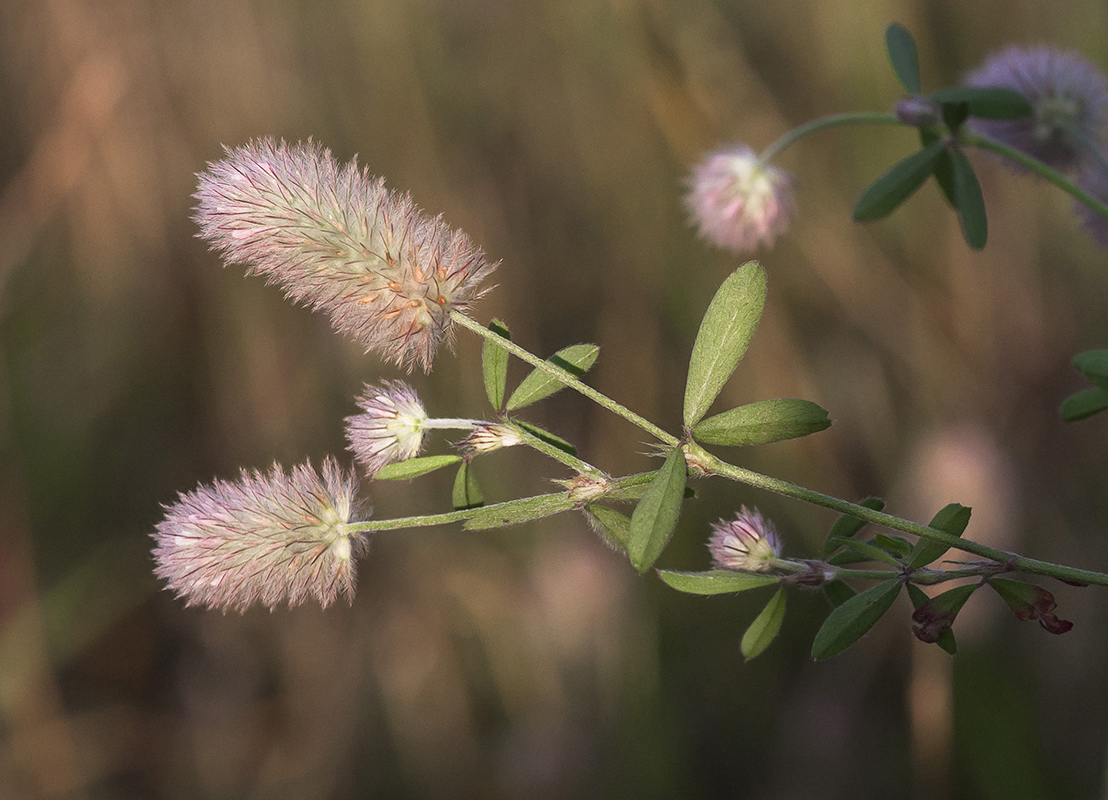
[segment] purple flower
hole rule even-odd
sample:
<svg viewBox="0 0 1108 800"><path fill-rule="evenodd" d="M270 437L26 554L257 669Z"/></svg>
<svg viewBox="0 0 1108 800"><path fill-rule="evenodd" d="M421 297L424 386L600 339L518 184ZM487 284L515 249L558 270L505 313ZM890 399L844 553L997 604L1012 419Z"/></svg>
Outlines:
<svg viewBox="0 0 1108 800"><path fill-rule="evenodd" d="M1010 47L988 58L981 67L967 75L964 82L971 86L1008 88L1022 93L1034 108L1031 116L1013 120L992 120L971 118L969 125L976 132L1002 142L1060 170L1067 170L1078 166L1088 153L1089 143L1097 140L1105 123L1108 106L1108 83L1101 71L1080 56L1043 47L1028 49Z"/></svg>
<svg viewBox="0 0 1108 800"><path fill-rule="evenodd" d="M464 311L482 294L479 285L495 268L462 232L451 230L440 217L430 218L416 207L409 196L387 191L382 178L373 178L353 161L340 167L328 151L312 141L290 145L267 138L233 149L199 176L195 214L202 236L230 262L248 265L248 273L261 275L283 287L287 297L330 315L334 327L385 358L409 368L417 362L427 371L441 342L451 333L450 311Z"/></svg>
<svg viewBox="0 0 1108 800"><path fill-rule="evenodd" d="M272 609L285 599L291 607L313 596L326 608L342 592L352 601L355 582L354 559L365 549L364 535L347 531L346 524L357 519L359 508L354 496L356 477L329 458L323 462L322 477L308 464L295 467L289 475L277 464L267 474L243 471L238 482L217 481L180 495L154 533L156 574L189 605L200 604L211 608L243 610L257 601Z"/></svg>
<svg viewBox="0 0 1108 800"><path fill-rule="evenodd" d="M794 212L794 206L791 188L792 179L787 173L761 161L748 146L736 146L709 155L694 168L689 183L690 189L685 198L685 204L701 236L719 247L742 253L753 251L762 245L769 245L785 231Z"/></svg>
<svg viewBox="0 0 1108 800"><path fill-rule="evenodd" d="M713 532L708 545L715 568L728 570L751 571L769 571L781 552L781 544L772 524L755 509L748 510L744 505L734 520L729 522L722 520L712 527Z"/></svg>
<svg viewBox="0 0 1108 800"><path fill-rule="evenodd" d="M346 418L346 432L350 450L369 477L373 477L385 465L414 458L421 450L427 416L425 410L414 390L402 381L386 381L377 386L367 386L357 402L363 413Z"/></svg>
<svg viewBox="0 0 1108 800"><path fill-rule="evenodd" d="M1108 162L1108 146L1102 150L1105 160L1090 159L1083 167L1078 180L1079 186L1099 201L1108 203L1108 169L1103 162ZM1075 209L1086 230L1098 245L1108 249L1108 220L1081 201L1075 201Z"/></svg>

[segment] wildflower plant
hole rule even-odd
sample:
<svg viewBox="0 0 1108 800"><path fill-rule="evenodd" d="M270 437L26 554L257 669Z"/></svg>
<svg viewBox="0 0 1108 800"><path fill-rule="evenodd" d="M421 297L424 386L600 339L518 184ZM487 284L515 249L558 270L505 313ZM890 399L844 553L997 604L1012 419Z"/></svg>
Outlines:
<svg viewBox="0 0 1108 800"><path fill-rule="evenodd" d="M184 492L154 532L156 573L187 602L225 610L317 599L324 605L354 590L354 563L374 533L447 524L473 531L516 525L564 513L578 514L634 567L685 593L708 595L776 589L741 639L747 659L762 653L783 626L787 592L796 587L821 589L829 602L829 614L813 640L812 656L819 659L841 652L865 634L905 591L914 606L910 627L916 638L955 653L953 622L977 591L995 591L1017 615L1057 634L1070 629L1047 588L1013 576L1108 587L1108 574L1046 562L986 546L969 537L971 509L952 501L923 524L886 513L880 498L850 502L749 470L717 453L816 434L832 424L825 409L802 398L767 399L708 414L745 354L767 303L767 272L754 260L741 265L724 280L704 313L689 359L680 432L667 431L582 382L599 355L595 344L573 344L544 359L515 344L504 321L478 322L469 315L493 266L465 235L420 212L409 197L395 194L353 163L339 166L328 151L311 142L291 145L266 139L234 149L200 176L196 216L203 237L229 261L280 285L289 297L330 315L335 327L390 362L429 369L440 345L458 328L483 338L481 369L490 410L485 419L431 417L412 388L399 380L367 385L346 425L353 458L370 481L414 479L439 469L455 469L451 512L370 520L355 496L356 475L328 458L320 475L307 464L287 473L280 467ZM686 204L706 239L739 252L771 244L793 215L792 179L771 160L805 135L844 124L907 125L918 129L922 147L875 180L854 205L855 220L884 218L933 176L956 211L969 246L984 247L988 230L980 187L965 152L974 148L1005 156L1068 192L1102 222L1108 218L1100 179L1083 177L1083 188L1057 169L1086 170L1103 167L1101 142L1089 141L1103 117L1104 86L1078 58L1009 51L958 86L922 95L914 43L906 30L893 24L886 35L890 61L908 96L890 114L848 113L801 125L758 155L744 145L720 150L694 168ZM838 512L820 553L799 558L767 517L745 505L706 534L711 568L699 571L654 569L675 533L693 481L724 479ZM522 418L521 412L567 387L641 428L660 461L643 473L614 476L580 458L574 445ZM508 446L527 446L551 458L562 472L549 493L487 504L471 466L479 457ZM1074 421L1108 407L1108 350L1079 355L1074 362L1094 386L1066 401L1062 416ZM1048 118L1069 150L1055 165L1022 138ZM421 455L435 431L462 431L451 452ZM531 374L509 388L507 365L512 356L532 366Z"/></svg>

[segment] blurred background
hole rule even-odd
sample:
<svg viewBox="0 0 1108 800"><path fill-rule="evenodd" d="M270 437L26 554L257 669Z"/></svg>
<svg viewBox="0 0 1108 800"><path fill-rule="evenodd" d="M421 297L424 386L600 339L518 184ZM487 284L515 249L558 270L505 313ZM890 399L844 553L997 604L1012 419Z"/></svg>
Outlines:
<svg viewBox="0 0 1108 800"><path fill-rule="evenodd" d="M820 593L794 593L781 636L759 660L743 663L739 639L767 596L689 598L639 576L573 515L492 533L429 528L376 536L352 606L223 614L185 607L152 578L149 533L178 492L249 469L344 454L343 422L364 382L405 376L435 416L487 416L476 340L465 334L428 374L406 376L334 335L328 324L205 250L189 217L196 174L229 147L263 135L324 142L342 162L354 157L468 234L501 265L476 318L503 317L520 343L541 355L582 340L602 347L591 383L671 431L678 431L685 368L700 316L718 285L741 261L697 241L680 204L685 174L705 151L738 140L759 149L793 126L829 112L889 108L901 96L882 49L884 26L897 19L917 35L925 90L945 85L1005 44L1052 43L1108 67L1108 7L1103 2L739 0L0 0L0 798L691 797L1104 798L1108 734L1108 592L1050 584L1075 631L1059 638L1013 618L996 596L976 596L959 619L957 661L912 639L905 602L846 654L814 664L807 653L828 606ZM893 512L924 521L949 501L974 506L970 537L1044 559L1108 570L1108 417L1063 426L1059 402L1087 384L1068 363L1077 351L1108 346L1108 260L1078 228L1061 193L977 156L992 229L987 249L971 253L933 183L885 222L861 227L848 220L853 197L916 143L912 132L883 127L829 131L789 149L779 163L796 176L799 214L786 237L760 256L770 277L767 314L718 408L768 397L807 397L831 411L834 427L807 439L723 454L742 465L849 499L882 495ZM835 515L737 485L700 481L662 566L705 569L708 524L750 503L774 518L792 556L814 555ZM651 467L642 433L565 391L523 415L576 443L583 457L616 475ZM509 449L475 465L488 501L540 493L564 470L534 455ZM450 475L362 488L380 518L449 509Z"/></svg>

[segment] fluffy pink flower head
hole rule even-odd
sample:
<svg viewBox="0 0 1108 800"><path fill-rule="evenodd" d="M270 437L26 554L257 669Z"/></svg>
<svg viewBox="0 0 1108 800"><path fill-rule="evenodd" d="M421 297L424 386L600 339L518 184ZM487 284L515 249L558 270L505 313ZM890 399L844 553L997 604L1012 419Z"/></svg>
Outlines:
<svg viewBox="0 0 1108 800"><path fill-rule="evenodd" d="M219 481L181 494L154 532L156 575L167 581L168 587L185 598L187 605L200 604L211 608L243 610L257 601L272 609L285 599L291 607L313 597L326 607L342 592L352 601L355 582L355 559L365 549L364 535L348 532L344 525L356 519L360 509L354 497L355 475L341 469L333 459L325 460L321 476L308 464L296 467L288 474L276 464L268 474L243 472L238 482Z"/></svg>
<svg viewBox="0 0 1108 800"><path fill-rule="evenodd" d="M1057 169L1068 170L1078 166L1088 153L1088 142L1097 140L1104 126L1108 109L1108 83L1101 71L1080 56L1044 47L1026 49L1010 47L990 57L976 70L966 76L964 83L971 86L1008 88L1023 94L1034 108L1031 116L1013 120L991 120L972 118L969 123L971 129L1030 155Z"/></svg>
<svg viewBox="0 0 1108 800"><path fill-rule="evenodd" d="M409 368L417 362L427 371L439 346L451 333L450 311L464 311L483 293L478 286L495 269L464 233L450 229L439 217L428 217L414 205L410 197L386 190L383 179L372 177L354 162L339 166L329 151L310 141L291 145L265 138L234 149L199 176L195 217L203 237L230 262L246 264L248 273L261 275L282 287L289 298L329 314L335 328L387 359Z"/></svg>
<svg viewBox="0 0 1108 800"><path fill-rule="evenodd" d="M363 413L346 418L346 432L350 450L369 477L373 477L385 465L414 458L421 450L427 416L425 410L414 390L402 381L386 381L377 386L366 385L364 392L357 402Z"/></svg>
<svg viewBox="0 0 1108 800"><path fill-rule="evenodd" d="M734 519L730 522L723 520L712 526L713 532L708 545L716 569L747 571L768 571L773 566L772 562L780 556L781 545L773 525L755 509L748 510L744 505Z"/></svg>
<svg viewBox="0 0 1108 800"><path fill-rule="evenodd" d="M1108 204L1108 169L1101 160L1091 159L1083 166L1077 182L1083 189L1095 198ZM1075 209L1085 228L1094 241L1103 248L1108 248L1108 219L1081 202L1075 200ZM1108 162L1108 145L1102 149L1104 162Z"/></svg>
<svg viewBox="0 0 1108 800"><path fill-rule="evenodd" d="M791 177L785 172L759 160L754 152L746 146L735 146L709 155L693 169L685 204L701 236L718 246L739 253L745 253L770 244L785 231L794 212Z"/></svg>

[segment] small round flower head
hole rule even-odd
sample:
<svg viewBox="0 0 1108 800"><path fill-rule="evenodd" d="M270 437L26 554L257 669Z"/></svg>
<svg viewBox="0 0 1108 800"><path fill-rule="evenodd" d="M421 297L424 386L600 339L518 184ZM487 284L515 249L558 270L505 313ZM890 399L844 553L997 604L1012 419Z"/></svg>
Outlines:
<svg viewBox="0 0 1108 800"><path fill-rule="evenodd" d="M1078 165L1087 154L1087 141L1094 141L1100 136L1108 111L1108 83L1101 71L1080 56L1043 47L1028 49L1010 47L990 57L976 70L967 75L964 82L969 86L1009 88L1023 94L1034 108L1031 116L1013 120L992 120L970 118L971 129L1030 155L1057 169L1068 170Z"/></svg>
<svg viewBox="0 0 1108 800"><path fill-rule="evenodd" d="M479 423L465 439L454 445L466 454L478 454L490 452L506 447L516 446L522 443L520 436L511 426L498 423Z"/></svg>
<svg viewBox="0 0 1108 800"><path fill-rule="evenodd" d="M421 451L427 415L418 397L412 388L400 381L384 381L378 386L366 385L364 392L357 402L363 413L346 418L346 434L351 451L368 476L372 477L385 465L414 458Z"/></svg>
<svg viewBox="0 0 1108 800"><path fill-rule="evenodd" d="M714 566L719 569L747 571L767 571L771 569L773 560L780 556L781 545L772 523L767 520L755 509L749 510L744 506L731 522L723 520L712 526L712 534L708 546L711 553Z"/></svg>
<svg viewBox="0 0 1108 800"><path fill-rule="evenodd" d="M695 167L689 181L689 191L685 198L685 204L702 237L719 247L742 253L753 251L761 245L769 245L785 231L794 212L791 177L785 172L760 161L752 150L745 146L735 146L709 155Z"/></svg>
<svg viewBox="0 0 1108 800"><path fill-rule="evenodd" d="M355 559L365 548L364 536L347 532L344 526L358 517L359 509L354 494L356 479L352 472L342 470L333 459L325 460L321 476L308 464L297 466L288 475L278 464L268 473L244 471L237 482L217 481L181 495L154 531L156 574L189 605L200 604L211 608L244 610L256 601L272 609L286 599L290 607L313 597L326 607L342 592L352 601L355 582Z"/></svg>
<svg viewBox="0 0 1108 800"><path fill-rule="evenodd" d="M427 371L440 344L451 335L451 310L465 311L483 293L478 286L495 269L464 233L450 229L440 217L427 217L409 197L386 190L383 179L372 177L354 162L339 166L330 152L311 141L290 145L265 138L234 149L199 176L195 217L204 238L230 262L246 264L249 271L281 285L288 297L330 315L334 327L385 358L409 368L417 362Z"/></svg>
<svg viewBox="0 0 1108 800"><path fill-rule="evenodd" d="M1079 185L1093 197L1108 204L1108 168L1098 160L1090 159L1083 167L1078 180ZM1096 212L1080 201L1075 201L1075 208L1079 217L1088 233L1099 246L1108 248L1108 219ZM1108 162L1108 146L1103 150L1105 162Z"/></svg>

